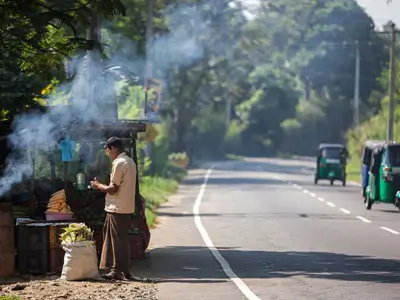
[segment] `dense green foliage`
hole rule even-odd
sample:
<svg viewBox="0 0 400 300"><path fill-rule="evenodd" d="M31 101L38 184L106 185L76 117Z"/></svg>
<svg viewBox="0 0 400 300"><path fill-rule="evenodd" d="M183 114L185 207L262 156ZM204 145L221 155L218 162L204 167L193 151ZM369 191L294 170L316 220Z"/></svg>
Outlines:
<svg viewBox="0 0 400 300"><path fill-rule="evenodd" d="M381 101L387 88L388 35L377 32L371 19L353 0L275 0L272 5L264 1L250 19L246 17L245 10L238 1L222 0L181 1L177 0L155 1L153 38L147 42L145 38L147 7L145 0L60 1L17 1L1 0L0 5L0 98L2 102L2 119L10 119L36 105L34 100L53 78L68 83L64 73L64 58L92 48L97 44L85 38L95 11L102 19L101 44L104 56L143 76L146 41L151 47L152 75L164 81L163 100L160 111L162 122L158 127L159 135L152 145L150 173L162 175L168 173L167 157L170 152L188 152L190 159L217 158L227 154L265 156L279 153L313 154L319 142L344 142L348 131L353 125L352 103L354 95L355 53L358 44L361 58L361 76L360 80L361 120L367 122L348 134L350 146L358 150L363 139L385 135L385 113ZM119 92L120 114L126 117L137 116L143 102L143 95L135 88L125 85Z"/></svg>

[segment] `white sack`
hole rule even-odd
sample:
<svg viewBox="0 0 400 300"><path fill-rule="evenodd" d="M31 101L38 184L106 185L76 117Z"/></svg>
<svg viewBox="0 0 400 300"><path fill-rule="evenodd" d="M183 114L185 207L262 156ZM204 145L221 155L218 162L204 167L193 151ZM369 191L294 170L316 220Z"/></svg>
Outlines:
<svg viewBox="0 0 400 300"><path fill-rule="evenodd" d="M73 280L99 279L100 277L98 266L98 260L97 256L95 243L92 241L83 241L85 242L67 243L62 243L62 246L65 252L64 259L64 263L61 276L61 280L75 281Z"/></svg>

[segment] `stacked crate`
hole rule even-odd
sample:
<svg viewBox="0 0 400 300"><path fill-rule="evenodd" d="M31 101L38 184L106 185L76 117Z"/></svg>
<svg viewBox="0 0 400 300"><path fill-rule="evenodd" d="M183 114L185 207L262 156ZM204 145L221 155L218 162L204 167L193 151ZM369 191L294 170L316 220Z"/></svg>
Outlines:
<svg viewBox="0 0 400 300"><path fill-rule="evenodd" d="M21 274L42 274L48 272L49 266L49 262L48 258L49 252L49 242L48 225L37 223L32 223L30 224L20 225L16 227L17 255L16 259L17 269Z"/></svg>
<svg viewBox="0 0 400 300"><path fill-rule="evenodd" d="M12 203L0 203L0 277L8 277L13 275L15 271L15 262L14 231L14 227L12 215Z"/></svg>
<svg viewBox="0 0 400 300"><path fill-rule="evenodd" d="M65 227L74 221L68 221L61 223L43 223L35 222L16 226L16 241L17 255L16 257L17 269L20 274L43 274L48 272L57 273L61 272L64 258L64 254L59 237Z"/></svg>

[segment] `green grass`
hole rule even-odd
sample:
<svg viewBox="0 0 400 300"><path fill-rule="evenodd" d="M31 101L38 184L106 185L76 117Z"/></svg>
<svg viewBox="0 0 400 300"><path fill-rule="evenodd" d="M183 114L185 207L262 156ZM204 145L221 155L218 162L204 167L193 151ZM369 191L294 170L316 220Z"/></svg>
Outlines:
<svg viewBox="0 0 400 300"><path fill-rule="evenodd" d="M170 179L159 177L152 177L148 176L143 178L140 187L140 192L146 201L146 215L148 226L153 227L156 223L156 209L163 203L167 201L167 196L168 196L176 192L178 188L179 182L174 179Z"/></svg>
<svg viewBox="0 0 400 300"><path fill-rule="evenodd" d="M22 298L15 296L0 296L0 300L22 300Z"/></svg>
<svg viewBox="0 0 400 300"><path fill-rule="evenodd" d="M282 152L278 152L277 155L278 158L285 159L289 159L293 157L293 155L288 153Z"/></svg>
<svg viewBox="0 0 400 300"><path fill-rule="evenodd" d="M233 160L243 160L244 158L244 156L237 155L233 154L227 154L225 155L226 159Z"/></svg>
<svg viewBox="0 0 400 300"><path fill-rule="evenodd" d="M347 180L356 182L360 183L360 167L361 167L359 158L355 159L351 159L347 167Z"/></svg>

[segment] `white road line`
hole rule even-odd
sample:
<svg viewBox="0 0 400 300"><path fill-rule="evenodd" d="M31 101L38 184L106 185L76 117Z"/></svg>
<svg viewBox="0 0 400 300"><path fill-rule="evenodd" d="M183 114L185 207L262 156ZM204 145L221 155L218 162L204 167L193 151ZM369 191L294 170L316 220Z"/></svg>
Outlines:
<svg viewBox="0 0 400 300"><path fill-rule="evenodd" d="M352 213L348 210L344 208L340 208L340 211L346 214L349 214Z"/></svg>
<svg viewBox="0 0 400 300"><path fill-rule="evenodd" d="M310 196L318 199L319 201L323 202L326 200L321 197L317 197L316 194L309 191L305 189L303 189L303 191L305 194L309 194ZM380 226L381 229L391 233L395 235L400 235L400 233L397 231L393 230L393 229L382 226ZM370 223L373 222L364 217L360 216L356 216L356 218L366 223ZM352 213L348 210L344 208L340 208L339 210L344 213L346 214L350 214ZM331 207L336 207L336 205L334 203L330 202L326 202L327 205ZM293 187L297 189L302 189L301 186L300 186L296 184L292 184ZM290 184L290 181L286 181L285 179L285 182ZM351 185L360 185L357 183L355 183Z"/></svg>
<svg viewBox="0 0 400 300"><path fill-rule="evenodd" d="M197 228L202 237L203 241L217 261L218 261L226 275L229 277L242 293L248 300L262 300L252 292L249 288L234 272L228 263L216 248L213 243L202 223L199 211L202 199L203 198L208 181L213 169L213 166L208 170L204 178L204 180L196 199L193 207L194 221Z"/></svg>
<svg viewBox="0 0 400 300"><path fill-rule="evenodd" d="M371 223L371 221L370 220L365 218L361 216L357 216L355 217L366 223Z"/></svg>
<svg viewBox="0 0 400 300"><path fill-rule="evenodd" d="M396 231L392 229L385 227L381 226L380 228L393 234L398 235L399 235L399 232Z"/></svg>

